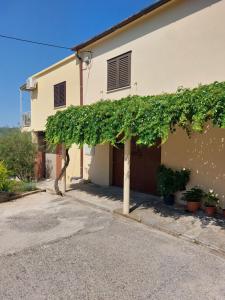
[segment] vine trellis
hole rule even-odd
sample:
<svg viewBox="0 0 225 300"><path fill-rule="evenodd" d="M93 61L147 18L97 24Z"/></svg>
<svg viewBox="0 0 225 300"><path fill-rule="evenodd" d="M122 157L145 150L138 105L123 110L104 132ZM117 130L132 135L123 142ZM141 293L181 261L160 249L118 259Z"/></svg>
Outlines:
<svg viewBox="0 0 225 300"><path fill-rule="evenodd" d="M66 148L70 148L72 144L76 144L80 146L87 144L91 146L107 143L115 145L119 137L123 143L128 139L136 136L136 143L150 146L155 144L160 139L164 142L168 139L169 133L176 131L176 126L181 127L189 134L193 131L200 132L202 131L206 122L210 120L214 126L225 128L225 82L215 82L208 85L200 85L193 89L180 88L174 93L166 93L158 95L148 96L129 96L120 100L108 100L100 101L90 105L78 106L71 106L62 111L58 111L55 115L48 118L46 126L46 139L51 144L64 144Z"/></svg>

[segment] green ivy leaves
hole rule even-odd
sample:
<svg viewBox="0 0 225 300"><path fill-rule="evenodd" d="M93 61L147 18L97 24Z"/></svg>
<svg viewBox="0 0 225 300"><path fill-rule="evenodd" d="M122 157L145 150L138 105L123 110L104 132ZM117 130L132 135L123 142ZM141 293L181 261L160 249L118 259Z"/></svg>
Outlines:
<svg viewBox="0 0 225 300"><path fill-rule="evenodd" d="M225 128L225 82L215 82L208 85L200 85L199 87L192 89L179 88L176 93L156 95L154 96L131 96L118 100L111 101L111 100L100 101L90 105L80 106L71 106L65 110L57 112L54 116L50 116L47 121L46 128L46 137L49 143L55 144L62 143L69 147L73 144L82 145L87 144L91 146L107 143L114 145L119 138L123 143L127 139L135 136L137 144L143 144L149 146L156 143L161 139L163 143L168 139L169 133L175 131L175 125L179 126L186 130L188 134L192 131L202 132L205 122L211 120L214 125L220 127Z"/></svg>

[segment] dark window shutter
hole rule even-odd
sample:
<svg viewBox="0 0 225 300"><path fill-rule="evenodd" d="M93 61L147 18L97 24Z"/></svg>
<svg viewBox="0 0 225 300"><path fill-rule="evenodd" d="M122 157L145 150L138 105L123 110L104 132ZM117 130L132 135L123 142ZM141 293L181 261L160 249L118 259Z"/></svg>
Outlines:
<svg viewBox="0 0 225 300"><path fill-rule="evenodd" d="M119 87L125 87L130 85L131 73L130 74L131 60L131 54L130 52L126 54L119 57Z"/></svg>
<svg viewBox="0 0 225 300"><path fill-rule="evenodd" d="M56 107L65 106L66 104L66 82L64 82L54 85L54 107Z"/></svg>
<svg viewBox="0 0 225 300"><path fill-rule="evenodd" d="M107 90L109 91L120 88L125 87L130 85L131 81L131 52L129 52L124 54L109 60L108 59L107 66Z"/></svg>
<svg viewBox="0 0 225 300"><path fill-rule="evenodd" d="M111 90L116 89L118 85L118 61L115 59L108 61L108 67L107 84L108 88L106 89Z"/></svg>

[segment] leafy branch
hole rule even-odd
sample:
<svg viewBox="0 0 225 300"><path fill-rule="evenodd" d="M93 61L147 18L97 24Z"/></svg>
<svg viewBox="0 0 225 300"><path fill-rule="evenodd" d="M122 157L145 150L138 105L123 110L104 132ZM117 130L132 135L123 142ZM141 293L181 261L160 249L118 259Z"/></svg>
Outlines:
<svg viewBox="0 0 225 300"><path fill-rule="evenodd" d="M177 126L182 127L189 135L191 131L202 132L204 125L207 121L211 120L214 126L225 128L225 82L215 82L208 85L201 85L193 89L180 88L174 93L149 96L129 96L120 100L110 100L100 101L90 105L80 106L70 106L66 110L57 112L54 116L50 116L47 121L46 128L46 138L50 144L64 144L68 149L73 143L82 146L85 144L92 146L107 143L115 145L117 138L122 136L122 142L124 142L129 138L136 137L136 143L148 146L154 145L160 139L164 142L168 139L169 133L175 131Z"/></svg>

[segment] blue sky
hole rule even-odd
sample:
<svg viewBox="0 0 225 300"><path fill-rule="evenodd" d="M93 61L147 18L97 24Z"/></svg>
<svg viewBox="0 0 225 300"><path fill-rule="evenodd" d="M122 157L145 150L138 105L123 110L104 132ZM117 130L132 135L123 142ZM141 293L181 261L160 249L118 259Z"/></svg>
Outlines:
<svg viewBox="0 0 225 300"><path fill-rule="evenodd" d="M111 1L99 0L88 0L84 1L72 0L40 0L36 1L32 0L0 0L0 34L8 35L71 47L106 29L155 1L151 0L115 0ZM70 51L28 44L0 38L0 126L14 126L18 124L19 120L19 86L25 82L26 78L40 70L71 54ZM24 110L28 109L28 105L25 105Z"/></svg>

